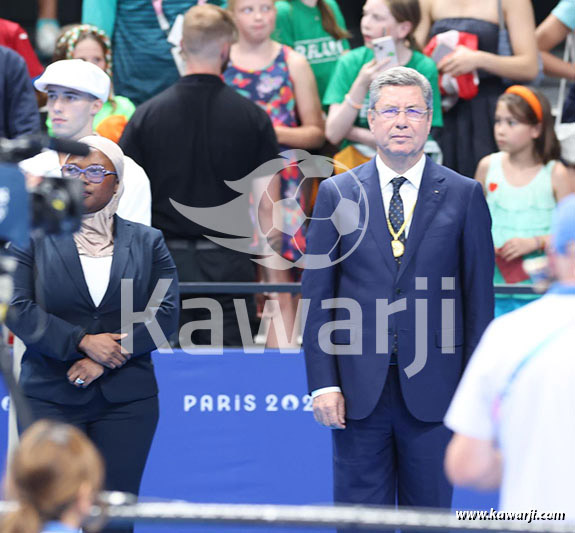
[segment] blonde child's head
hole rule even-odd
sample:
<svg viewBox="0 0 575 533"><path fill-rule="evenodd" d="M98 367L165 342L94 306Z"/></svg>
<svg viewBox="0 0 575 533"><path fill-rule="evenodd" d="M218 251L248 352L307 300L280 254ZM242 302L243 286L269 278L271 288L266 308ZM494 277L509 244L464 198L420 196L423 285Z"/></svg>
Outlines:
<svg viewBox="0 0 575 533"><path fill-rule="evenodd" d="M59 521L67 512L74 512L78 517L87 515L94 499L102 487L104 472L103 460L91 441L79 429L66 424L42 420L34 424L25 431L9 465L6 484L7 496L18 504L18 509L7 516L2 523L2 533L37 533L41 531L43 524L49 521Z"/></svg>

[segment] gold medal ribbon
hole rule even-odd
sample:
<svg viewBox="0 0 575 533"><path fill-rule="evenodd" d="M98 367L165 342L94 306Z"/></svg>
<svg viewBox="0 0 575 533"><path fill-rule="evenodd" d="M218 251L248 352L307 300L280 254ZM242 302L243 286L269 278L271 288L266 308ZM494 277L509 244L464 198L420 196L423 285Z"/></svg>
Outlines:
<svg viewBox="0 0 575 533"><path fill-rule="evenodd" d="M416 201L413 206L410 212L397 232L394 231L390 221L389 216L386 215L386 220L388 228L390 233L393 238L391 242L392 250L394 257L401 257L405 251L405 247L403 243L398 239L404 231L406 227L414 212L417 201Z"/></svg>

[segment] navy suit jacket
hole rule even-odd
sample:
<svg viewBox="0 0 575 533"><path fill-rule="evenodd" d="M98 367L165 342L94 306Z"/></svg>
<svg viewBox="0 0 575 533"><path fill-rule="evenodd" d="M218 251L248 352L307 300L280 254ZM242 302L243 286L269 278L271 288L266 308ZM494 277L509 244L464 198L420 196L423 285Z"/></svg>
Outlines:
<svg viewBox="0 0 575 533"><path fill-rule="evenodd" d="M100 388L105 398L112 402L125 402L154 396L158 392L150 352L157 348L144 323L133 323L133 356L122 368L110 370L105 368L104 374L85 389L71 385L65 375L74 362L86 356L78 351L78 345L84 334L119 333L127 325L121 323L121 279L133 279L133 312L144 311L159 279L171 279L170 287L156 313L156 319L167 339L177 329L179 314L179 295L176 269L160 231L116 216L114 226L114 251L108 288L99 306L95 306L88 289L73 236L52 236L32 240L29 248L25 250L14 249L18 264L14 277L14 294L8 314L7 325L27 345L22 362L20 382L24 392L28 396L66 405L80 405L89 402Z"/></svg>
<svg viewBox="0 0 575 533"><path fill-rule="evenodd" d="M4 46L0 46L0 137L15 138L22 135L40 132L41 128L40 117L34 90L25 61L18 53Z"/></svg>
<svg viewBox="0 0 575 533"><path fill-rule="evenodd" d="M427 159L400 268L393 258L378 174L374 159L354 170L357 180L348 172L328 179L321 184L307 235L307 254L313 256L331 252L332 261L347 255L343 261L325 268L304 270L301 295L311 301L303 339L310 391L329 386L341 386L346 404L346 417L361 420L372 412L380 397L386 380L392 346L396 343L402 393L409 411L420 421L437 422L442 420L465 367L484 330L492 318L494 305L493 286L494 251L491 235L491 220L481 185ZM342 196L360 204L360 229L340 236L333 224L326 223ZM322 308L322 301L335 298L347 298L357 302L354 312L345 309L349 303L332 308ZM404 301L406 309L390 315L386 324L385 299L388 304ZM420 354L427 350L425 365L415 369L416 338ZM326 352L319 340L320 336L331 341L334 345ZM333 321L341 321L333 332L323 325ZM416 324L416 316L427 312L427 319ZM428 286L426 291L422 280L416 290L416 278L424 278ZM366 228L362 237L361 226Z"/></svg>

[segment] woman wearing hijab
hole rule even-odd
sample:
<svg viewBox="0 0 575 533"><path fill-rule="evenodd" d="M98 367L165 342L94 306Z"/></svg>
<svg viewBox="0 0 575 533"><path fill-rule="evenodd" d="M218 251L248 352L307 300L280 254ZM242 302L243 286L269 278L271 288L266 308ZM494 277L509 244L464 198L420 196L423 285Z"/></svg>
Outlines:
<svg viewBox="0 0 575 533"><path fill-rule="evenodd" d="M106 489L137 493L158 420L158 391L150 353L177 329L179 296L176 269L159 230L119 218L115 213L123 190L123 153L117 145L104 137L89 136L79 140L92 147L87 157L68 156L62 167L63 177L82 179L84 183L84 214L80 231L73 235L33 237L27 250L14 249L18 264L14 277L14 293L7 320L8 326L25 344L20 383L35 416L70 423L82 429L98 447L104 458L107 472ZM145 325L141 320L143 310L147 313Z"/></svg>

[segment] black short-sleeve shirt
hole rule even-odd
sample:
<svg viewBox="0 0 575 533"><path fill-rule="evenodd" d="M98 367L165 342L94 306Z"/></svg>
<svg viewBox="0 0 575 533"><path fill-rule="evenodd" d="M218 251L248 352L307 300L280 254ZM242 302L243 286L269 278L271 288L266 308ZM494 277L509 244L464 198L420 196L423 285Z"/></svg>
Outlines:
<svg viewBox="0 0 575 533"><path fill-rule="evenodd" d="M208 234L221 234L191 222L174 208L170 200L192 207L210 207L227 203L241 195L228 186L224 181L234 181L244 178L265 162L278 157L279 150L275 133L267 113L226 85L218 76L206 74L194 74L183 77L171 87L138 107L126 128L120 142L124 152L143 167L151 181L152 203L152 225L162 230L167 239L189 239ZM241 216L250 217L247 209ZM246 221L238 221L238 225L244 225Z"/></svg>

